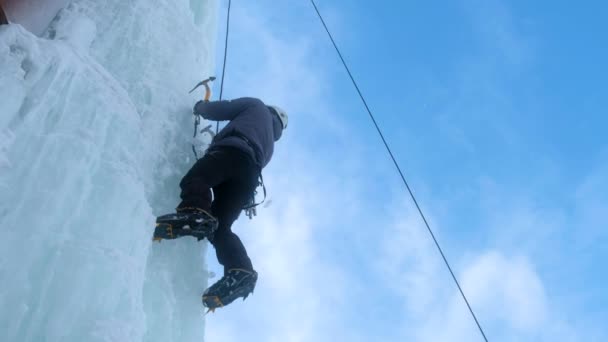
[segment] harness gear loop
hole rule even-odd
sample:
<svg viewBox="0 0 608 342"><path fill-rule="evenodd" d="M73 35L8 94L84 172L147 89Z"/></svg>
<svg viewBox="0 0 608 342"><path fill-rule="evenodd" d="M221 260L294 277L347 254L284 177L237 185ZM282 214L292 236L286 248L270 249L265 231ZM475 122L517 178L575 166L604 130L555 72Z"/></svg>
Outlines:
<svg viewBox="0 0 608 342"><path fill-rule="evenodd" d="M267 192L263 181L263 177L261 172L260 171L258 182L258 184L256 188L252 193L249 199L247 204L243 207L243 209L245 211L245 215L249 217L249 219L253 219L253 217L257 215L257 211L256 207L261 204L265 202L267 196ZM257 189L260 185L262 186L263 190L264 197L262 201L258 203L255 203L255 196L258 194Z"/></svg>
<svg viewBox="0 0 608 342"><path fill-rule="evenodd" d="M235 136L245 141L248 146L254 151L254 156L252 161L257 165L258 169L258 178L256 188L252 192L249 197L247 203L242 207L248 217L252 219L257 213L256 207L264 202L267 196L267 192L263 181L262 172L262 163L261 159L263 155L258 146L251 142L242 132L234 131L229 134ZM257 194L257 188L262 185L264 197L262 201L258 203L255 202L255 197Z"/></svg>

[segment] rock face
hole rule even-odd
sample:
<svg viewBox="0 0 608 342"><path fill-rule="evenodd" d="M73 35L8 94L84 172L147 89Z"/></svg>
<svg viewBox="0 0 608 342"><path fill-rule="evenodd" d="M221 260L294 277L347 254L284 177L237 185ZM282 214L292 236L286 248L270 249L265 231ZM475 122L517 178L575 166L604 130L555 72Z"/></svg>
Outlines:
<svg viewBox="0 0 608 342"><path fill-rule="evenodd" d="M4 11L2 7L2 4L0 4L0 25L8 24L8 21Z"/></svg>
<svg viewBox="0 0 608 342"><path fill-rule="evenodd" d="M0 0L0 6L4 13L5 21L22 25L27 30L37 35L42 34L56 15L60 9L64 8L70 1L68 0ZM0 13L0 23L3 16Z"/></svg>

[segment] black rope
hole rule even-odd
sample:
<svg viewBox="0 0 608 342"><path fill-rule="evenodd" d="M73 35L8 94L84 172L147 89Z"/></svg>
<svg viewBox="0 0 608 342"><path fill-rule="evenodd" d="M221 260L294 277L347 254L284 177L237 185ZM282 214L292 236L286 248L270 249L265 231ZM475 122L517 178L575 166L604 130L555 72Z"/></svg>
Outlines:
<svg viewBox="0 0 608 342"><path fill-rule="evenodd" d="M195 121L194 124L194 129L193 138L195 138L196 138L198 127L200 123L200 116L196 115ZM194 139L193 139L192 150L195 156L196 161L197 160L199 159L197 154L195 145L194 144Z"/></svg>
<svg viewBox="0 0 608 342"><path fill-rule="evenodd" d="M343 64L352 82L379 134L396 168L400 175L402 180L408 191L424 223L444 261L457 287L469 310L484 340L488 342L488 340L482 328L453 271L443 251L415 197L407 181L388 144L371 111L354 78L329 30L321 14L314 1L315 0L310 0L329 37Z"/></svg>
<svg viewBox="0 0 608 342"><path fill-rule="evenodd" d="M228 3L226 26L225 44L224 55L222 73L221 83L220 88L220 92L219 99L221 102L223 94L224 81L226 65L228 49L228 43L230 23L231 1L232 0L229 0ZM216 124L216 134L218 133L219 129L219 120Z"/></svg>

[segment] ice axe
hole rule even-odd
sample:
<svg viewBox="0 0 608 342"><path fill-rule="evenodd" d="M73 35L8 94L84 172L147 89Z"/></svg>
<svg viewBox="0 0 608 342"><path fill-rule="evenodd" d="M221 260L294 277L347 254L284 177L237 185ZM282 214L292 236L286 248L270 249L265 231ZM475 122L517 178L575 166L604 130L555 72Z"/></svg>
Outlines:
<svg viewBox="0 0 608 342"><path fill-rule="evenodd" d="M211 96L211 91L210 87L208 83L213 81L217 78L212 76L195 85L193 89L188 93L192 93L195 90L202 85L205 86L205 95L203 101L208 103ZM194 131L193 138L195 138L197 134L199 123L200 125L200 117L195 114ZM199 133L208 132L213 138L215 134L210 130L211 125L210 124ZM196 159L198 160L198 156L194 144L192 146L192 150L194 154Z"/></svg>
<svg viewBox="0 0 608 342"><path fill-rule="evenodd" d="M206 86L205 87L205 94L204 101L207 102L208 102L211 96L211 90L208 84L210 82L215 80L217 78L213 76L212 76L198 83L189 93L191 93L195 90L202 85Z"/></svg>

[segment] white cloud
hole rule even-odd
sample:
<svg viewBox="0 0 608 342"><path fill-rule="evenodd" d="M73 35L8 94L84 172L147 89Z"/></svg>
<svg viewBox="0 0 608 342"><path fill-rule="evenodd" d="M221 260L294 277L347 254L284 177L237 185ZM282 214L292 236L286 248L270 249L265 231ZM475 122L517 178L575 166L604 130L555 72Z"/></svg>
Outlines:
<svg viewBox="0 0 608 342"><path fill-rule="evenodd" d="M516 337L520 340L534 340L545 327L548 308L543 285L535 271L524 257L508 257L496 250L476 256L459 275L462 287L488 338L494 341L511 341ZM443 298L444 304L431 309L433 318L417 333L421 341L467 341L482 340L479 332L459 293L455 292L454 285L450 283L451 293Z"/></svg>
<svg viewBox="0 0 608 342"><path fill-rule="evenodd" d="M462 274L462 285L469 294L469 299L472 303L476 303L480 311L491 315L506 322L516 330L523 331L534 331L539 329L546 320L547 316L547 301L543 284L530 262L527 258L519 256L509 257L496 251L491 251L477 257Z"/></svg>
<svg viewBox="0 0 608 342"><path fill-rule="evenodd" d="M443 264L434 245L428 243L431 237L421 236L425 228L413 221L419 218L409 216L395 225L400 232L390 236L385 242L387 254L383 256L385 283L402 295L404 311L404 335L417 341L473 341L481 338L468 311L447 270ZM454 270L469 301L488 334L498 330L507 334L499 337L493 335L491 340L500 341L508 341L510 336L517 336L521 333L535 335L544 328L548 309L544 287L539 277L529 261L524 257L508 257L497 251L490 251L475 256L463 266L464 271ZM460 260L453 257L452 262ZM451 266L462 265L457 262Z"/></svg>
<svg viewBox="0 0 608 342"><path fill-rule="evenodd" d="M384 223L389 227L382 241L381 254L377 257L378 263L378 270L387 278L384 282L388 288L400 295L404 300L404 305L411 314L416 315L423 314L435 301L435 292L439 289L439 285L436 281L437 275L440 270L439 259L437 259L427 232L418 215L412 211L408 211L405 215L401 212L390 222ZM408 203L399 203L401 208L410 208Z"/></svg>
<svg viewBox="0 0 608 342"><path fill-rule="evenodd" d="M528 241L522 238L521 231L535 228L557 233L564 227L536 226L534 222L551 222L552 211L522 210L521 206L510 206L509 196L498 196L502 199L499 216L489 228L490 242L484 245L496 245L479 250L475 245L461 245L455 254L453 250L447 256L458 279L489 340L498 341L602 341L605 336L595 314L587 312L581 305L579 288L571 288L571 292L565 292L562 287L572 283L570 279L562 279L572 270L571 266L561 264L564 251L551 251L551 242L545 246L537 241L547 237L545 233L531 234ZM396 314L401 316L401 328L394 340L409 340L422 342L451 341L479 341L483 340L467 308L450 275L417 213L409 203L398 202L394 207L395 216L380 224L387 224L389 229L384 237L377 267L381 283L400 300ZM444 248L450 249L450 239L441 228L445 226L439 222L433 227ZM520 237L521 246L517 246L508 232ZM509 240L507 244L493 243L493 238ZM547 263L547 258L560 257L552 263ZM567 269L547 269L560 265ZM497 212L496 208L488 207L489 212ZM596 184L593 176L587 180ZM535 244L539 250L532 251ZM504 219L513 216L513 221ZM523 223L523 228L516 226ZM532 252L537 259L531 257Z"/></svg>

